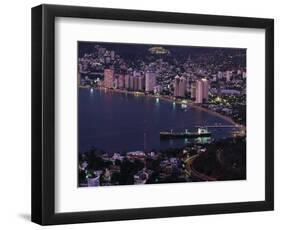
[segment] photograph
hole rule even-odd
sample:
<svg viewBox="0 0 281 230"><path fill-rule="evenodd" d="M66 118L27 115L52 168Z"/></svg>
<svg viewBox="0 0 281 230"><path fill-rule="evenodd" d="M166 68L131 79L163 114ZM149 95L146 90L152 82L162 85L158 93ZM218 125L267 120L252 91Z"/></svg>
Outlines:
<svg viewBox="0 0 281 230"><path fill-rule="evenodd" d="M219 214L258 212L274 210L274 24L274 18L253 13L249 15L232 11L218 15L206 14L194 10L162 11L157 3L153 9L151 1L147 9L102 7L41 4L32 8L31 17L31 130L31 221L41 225L52 225L178 217L212 215L211 221ZM254 222L245 214L250 225ZM246 9L252 12L252 4ZM257 214L251 214L256 221ZM10 93L11 87L6 87Z"/></svg>
<svg viewBox="0 0 281 230"><path fill-rule="evenodd" d="M133 185L152 184L240 180L246 180L246 84L247 80L246 61L247 50L243 48L185 46L152 44L114 43L92 41L77 41L78 133L78 187L89 187L119 185Z"/></svg>

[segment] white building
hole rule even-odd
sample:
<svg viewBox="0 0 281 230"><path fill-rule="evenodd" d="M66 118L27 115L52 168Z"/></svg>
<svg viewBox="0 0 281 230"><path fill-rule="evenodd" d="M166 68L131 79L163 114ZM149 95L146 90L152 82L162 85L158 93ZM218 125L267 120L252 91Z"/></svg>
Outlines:
<svg viewBox="0 0 281 230"><path fill-rule="evenodd" d="M179 91L178 94L179 92L179 97L184 97L186 92L187 84L186 78L182 76L183 77L180 77L179 87Z"/></svg>
<svg viewBox="0 0 281 230"><path fill-rule="evenodd" d="M209 83L207 79L201 79L196 81L196 98L195 102L200 104L208 100L209 90Z"/></svg>
<svg viewBox="0 0 281 230"><path fill-rule="evenodd" d="M137 76L133 76L133 90L136 91L138 90L138 83L139 77Z"/></svg>
<svg viewBox="0 0 281 230"><path fill-rule="evenodd" d="M156 73L152 71L147 71L145 75L145 91L148 92L153 92L153 90L156 85Z"/></svg>
<svg viewBox="0 0 281 230"><path fill-rule="evenodd" d="M209 87L209 81L208 80L204 78L203 80L202 78L203 84L203 97L206 102L208 99L209 93L209 89L210 85Z"/></svg>
<svg viewBox="0 0 281 230"><path fill-rule="evenodd" d="M223 73L220 71L218 71L218 76L217 74L218 78L218 79L222 79L223 77Z"/></svg>
<svg viewBox="0 0 281 230"><path fill-rule="evenodd" d="M113 88L114 74L114 70L112 69L104 69L104 86L107 88Z"/></svg>
<svg viewBox="0 0 281 230"><path fill-rule="evenodd" d="M130 75L129 80L129 88L130 90L134 90L134 76L132 75Z"/></svg>
<svg viewBox="0 0 281 230"><path fill-rule="evenodd" d="M138 79L138 90L140 91L144 91L145 87L144 75L141 75Z"/></svg>
<svg viewBox="0 0 281 230"><path fill-rule="evenodd" d="M174 96L177 97L179 96L179 90L180 86L179 88L180 82L180 78L177 74L176 77L174 79Z"/></svg>
<svg viewBox="0 0 281 230"><path fill-rule="evenodd" d="M153 92L154 90L154 94L160 94L162 89L161 90L161 86L160 85L156 85L158 86L155 86Z"/></svg>
<svg viewBox="0 0 281 230"><path fill-rule="evenodd" d="M175 81L174 84L174 96L177 97L184 97L187 90L187 81L185 77L183 76L180 77L177 75L174 80Z"/></svg>
<svg viewBox="0 0 281 230"><path fill-rule="evenodd" d="M229 70L225 72L225 78L227 82L231 81L232 73L232 71L229 71Z"/></svg>
<svg viewBox="0 0 281 230"><path fill-rule="evenodd" d="M194 99L196 98L196 82L192 82L191 85L191 98Z"/></svg>

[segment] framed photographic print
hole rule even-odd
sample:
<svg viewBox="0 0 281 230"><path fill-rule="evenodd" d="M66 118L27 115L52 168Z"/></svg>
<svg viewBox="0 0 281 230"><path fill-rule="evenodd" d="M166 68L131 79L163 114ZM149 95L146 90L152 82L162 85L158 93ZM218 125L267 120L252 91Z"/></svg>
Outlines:
<svg viewBox="0 0 281 230"><path fill-rule="evenodd" d="M51 5L40 5L32 9L32 221L42 225L169 217L274 210L274 176L273 172L274 134L274 21L269 19L175 13L102 8Z"/></svg>

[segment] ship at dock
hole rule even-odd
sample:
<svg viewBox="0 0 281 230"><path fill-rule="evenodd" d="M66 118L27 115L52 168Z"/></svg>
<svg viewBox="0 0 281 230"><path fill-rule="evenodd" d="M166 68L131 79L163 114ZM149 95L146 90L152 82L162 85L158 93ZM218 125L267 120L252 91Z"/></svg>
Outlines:
<svg viewBox="0 0 281 230"><path fill-rule="evenodd" d="M187 130L186 130L183 132L174 132L173 130L160 132L160 139L170 139L187 138L192 138L205 137L209 137L211 136L211 132L206 128L200 128L202 127L198 128L196 132L190 132Z"/></svg>

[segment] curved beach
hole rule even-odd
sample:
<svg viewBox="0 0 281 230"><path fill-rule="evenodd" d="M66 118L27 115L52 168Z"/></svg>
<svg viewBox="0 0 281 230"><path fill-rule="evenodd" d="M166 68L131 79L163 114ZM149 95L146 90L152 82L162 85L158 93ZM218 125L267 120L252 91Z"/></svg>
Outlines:
<svg viewBox="0 0 281 230"><path fill-rule="evenodd" d="M203 107L199 105L192 102L182 102L174 99L167 96L159 95L159 96L148 94L143 93L145 92L131 91L124 90L118 89L110 89L102 87L99 87L94 89L105 90L112 92L123 93L138 96L143 96L153 98L158 98L165 101L182 105L186 105L193 108L209 113L223 119L228 122L235 126L237 126L237 128L241 128L245 129L246 128L245 125L244 125L237 123L231 118L227 116L221 114L217 112Z"/></svg>

